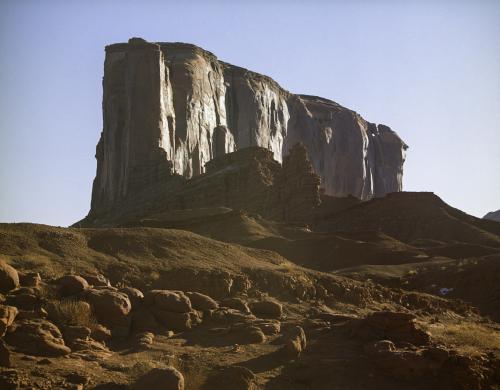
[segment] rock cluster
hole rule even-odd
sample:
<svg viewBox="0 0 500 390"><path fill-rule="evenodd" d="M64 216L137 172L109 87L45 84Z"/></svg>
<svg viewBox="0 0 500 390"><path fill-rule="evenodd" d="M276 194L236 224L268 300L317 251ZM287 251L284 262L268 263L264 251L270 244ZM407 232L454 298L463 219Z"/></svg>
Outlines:
<svg viewBox="0 0 500 390"><path fill-rule="evenodd" d="M204 173L206 164L216 157L248 147L259 146L270 150L275 160L281 163L293 145L303 143L309 153L314 171L319 175L327 195L338 196L352 195L364 199L402 189L402 170L407 146L391 128L366 122L360 115L329 100L313 96L291 94L268 77L219 61L213 54L193 45L178 43L150 43L134 37L128 43L106 46L103 87L103 131L96 150L97 172L94 182L90 215L101 214L120 202L133 197L143 197L142 193L146 188L150 194L160 193L158 183L164 183L174 173L188 178ZM175 182L170 182L167 187L175 187Z"/></svg>

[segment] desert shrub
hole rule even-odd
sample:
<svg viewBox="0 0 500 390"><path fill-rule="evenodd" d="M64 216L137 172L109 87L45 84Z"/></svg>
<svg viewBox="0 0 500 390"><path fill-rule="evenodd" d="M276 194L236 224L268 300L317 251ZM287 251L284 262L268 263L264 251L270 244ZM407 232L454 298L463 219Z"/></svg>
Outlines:
<svg viewBox="0 0 500 390"><path fill-rule="evenodd" d="M85 326L91 328L93 328L97 323L90 305L85 301L70 299L65 299L61 300L51 300L49 307L50 307L49 314L50 318L60 326Z"/></svg>

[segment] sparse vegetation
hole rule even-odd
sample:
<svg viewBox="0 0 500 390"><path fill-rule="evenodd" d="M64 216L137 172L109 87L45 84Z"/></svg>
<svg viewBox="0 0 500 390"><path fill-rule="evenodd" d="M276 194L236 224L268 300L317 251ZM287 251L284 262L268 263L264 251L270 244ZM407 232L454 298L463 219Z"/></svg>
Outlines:
<svg viewBox="0 0 500 390"><path fill-rule="evenodd" d="M60 326L68 325L75 326L84 326L92 328L97 324L97 322L92 311L91 307L87 302L79 300L69 299L58 300L54 299L49 303L51 319Z"/></svg>
<svg viewBox="0 0 500 390"><path fill-rule="evenodd" d="M460 351L472 354L477 354L484 349L500 349L500 333L490 326L486 325L468 322L459 323L442 323L430 324L428 328L434 340L442 343L455 345Z"/></svg>

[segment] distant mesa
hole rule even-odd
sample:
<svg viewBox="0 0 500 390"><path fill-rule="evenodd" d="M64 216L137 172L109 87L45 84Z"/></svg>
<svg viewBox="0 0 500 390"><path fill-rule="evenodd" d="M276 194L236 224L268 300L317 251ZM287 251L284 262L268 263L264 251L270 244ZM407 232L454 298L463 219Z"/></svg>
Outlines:
<svg viewBox="0 0 500 390"><path fill-rule="evenodd" d="M314 96L293 94L284 89L269 77L220 61L213 54L194 45L182 43L151 43L139 38L133 38L128 42L107 46L103 82L103 130L96 149L97 171L93 186L91 209L87 220L95 221L104 215L108 215L120 205L121 210L130 210L141 204L146 205L170 197L171 192L186 180L209 173L222 156L251 147L259 147L269 150L269 158L281 164L295 144L302 144L323 192L326 196L341 197L353 196L365 200L402 190L403 165L407 146L395 132L386 126L368 122L355 112L327 99Z"/></svg>
<svg viewBox="0 0 500 390"><path fill-rule="evenodd" d="M495 221L500 222L500 210L496 210L498 211L493 211L486 214L483 218L484 219L491 220Z"/></svg>

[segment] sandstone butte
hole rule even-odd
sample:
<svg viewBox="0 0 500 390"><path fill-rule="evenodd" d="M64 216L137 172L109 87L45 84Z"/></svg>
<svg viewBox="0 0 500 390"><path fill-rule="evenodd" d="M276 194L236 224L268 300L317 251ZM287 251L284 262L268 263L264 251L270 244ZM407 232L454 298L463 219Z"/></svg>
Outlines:
<svg viewBox="0 0 500 390"><path fill-rule="evenodd" d="M151 43L139 38L132 38L126 43L113 44L106 47L103 84L103 130L96 149L97 171L93 186L91 207L87 222L119 205L123 209L130 208L140 198L144 202L151 202L176 186L166 184L174 175L188 179L206 172L208 163L213 159L244 148L258 146L269 150L273 159L281 163L294 145L301 142L306 149L313 169L319 178L322 191L327 195L338 197L353 196L364 200L402 190L403 167L407 146L395 132L386 126L368 122L355 112L327 99L320 97L290 93L269 77L218 60L215 55L192 44L178 43Z"/></svg>

